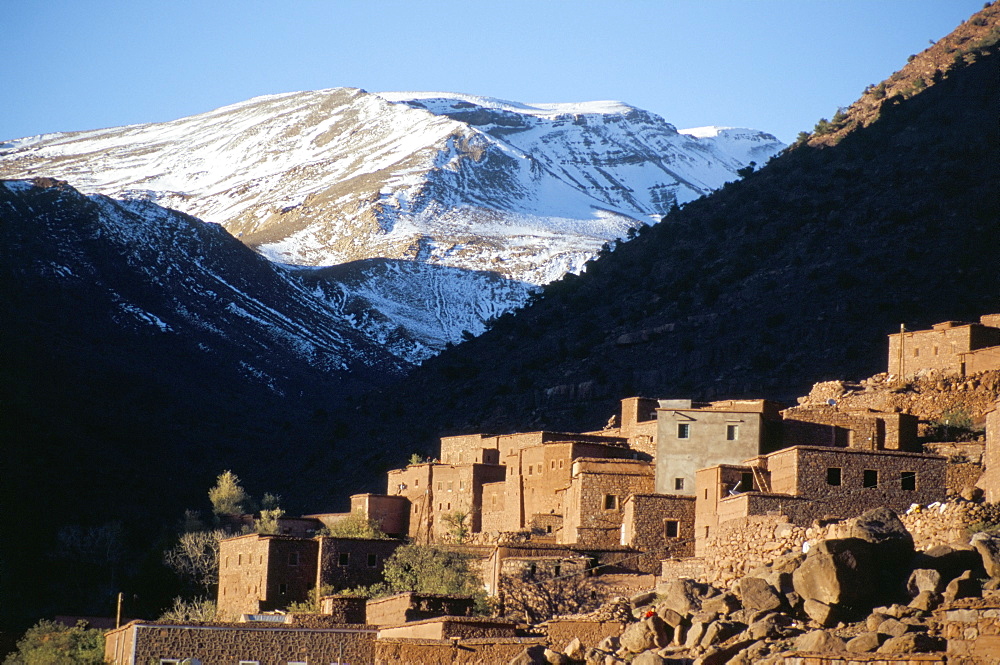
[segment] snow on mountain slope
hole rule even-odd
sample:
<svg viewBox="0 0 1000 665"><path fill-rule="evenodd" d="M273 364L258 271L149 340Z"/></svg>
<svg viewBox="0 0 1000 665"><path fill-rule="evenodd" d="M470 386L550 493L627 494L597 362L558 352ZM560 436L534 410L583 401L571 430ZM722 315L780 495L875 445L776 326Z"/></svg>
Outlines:
<svg viewBox="0 0 1000 665"><path fill-rule="evenodd" d="M692 200L732 180L750 158L759 163L784 146L772 136L750 130L727 130L707 138L682 134L660 117L623 103L529 104L448 93L369 93L358 89L342 88L262 97L171 122L30 137L0 143L0 177L20 178L44 175L66 180L85 192L152 201L224 226L231 234L276 262L301 266L329 266L372 258L401 259L461 269L448 275L458 282L448 290L475 312L491 311L490 291L470 300L464 294L475 292L478 271L488 271L519 282L538 285L579 269L604 243L624 236L630 228L656 220L674 204ZM415 325L425 312L406 311L369 291L365 299ZM436 347L482 325L459 316L435 343ZM414 340L426 339L425 330L412 329ZM520 296L504 302L511 306L523 300Z"/></svg>
<svg viewBox="0 0 1000 665"><path fill-rule="evenodd" d="M6 294L20 293L27 307L49 309L55 306L36 295L54 290L75 294L70 305L79 311L62 311L59 318L73 337L93 335L101 339L137 339L150 346L153 357L166 348L179 348L217 360L245 378L282 394L293 382L289 373L326 376L343 383L402 373L407 367L344 320L296 276L250 251L218 227L146 201L120 202L101 195L84 196L63 182L43 181L0 181L0 208L3 264ZM79 328L86 321L97 321L93 329ZM41 326L38 334L56 334L47 326ZM30 312L21 310L18 315L31 318Z"/></svg>

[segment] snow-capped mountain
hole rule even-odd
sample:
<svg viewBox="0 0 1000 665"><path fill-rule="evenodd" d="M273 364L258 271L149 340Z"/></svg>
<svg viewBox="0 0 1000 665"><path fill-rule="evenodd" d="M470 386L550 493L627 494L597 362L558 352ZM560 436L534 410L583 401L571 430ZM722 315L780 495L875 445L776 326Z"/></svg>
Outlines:
<svg viewBox="0 0 1000 665"><path fill-rule="evenodd" d="M153 365L169 367L168 357L197 357L196 364L213 367L282 395L303 381L323 376L342 386L400 374L408 367L332 311L325 298L289 271L266 260L232 238L221 228L147 201L120 202L101 195L85 196L63 182L42 180L31 181L0 181L0 261L4 296L19 329L32 330L40 340L93 340L89 353L104 354L119 346L140 347Z"/></svg>
<svg viewBox="0 0 1000 665"><path fill-rule="evenodd" d="M0 143L0 178L47 176L66 180L84 192L151 201L224 226L233 235L275 262L303 266L330 266L368 259L401 259L460 270L431 272L415 267L403 272L433 275L436 292L456 295L472 312L440 325L442 335L430 340L425 330L409 329L428 348L406 358L413 360L484 326L478 315L523 304L530 284L541 285L580 268L605 243L624 236L630 228L656 220L674 204L692 200L736 178L736 171L752 160L760 164L784 146L771 135L752 130L702 130L683 134L658 116L620 102L531 105L451 93L374 93L343 88L267 96L170 122L32 137ZM388 274L370 282L365 299L378 309L373 318L390 317L408 325L433 313L411 309L405 302L436 302L435 291L401 302L378 292ZM496 305L494 289L480 294L482 270L516 281ZM441 289L445 277L457 283Z"/></svg>

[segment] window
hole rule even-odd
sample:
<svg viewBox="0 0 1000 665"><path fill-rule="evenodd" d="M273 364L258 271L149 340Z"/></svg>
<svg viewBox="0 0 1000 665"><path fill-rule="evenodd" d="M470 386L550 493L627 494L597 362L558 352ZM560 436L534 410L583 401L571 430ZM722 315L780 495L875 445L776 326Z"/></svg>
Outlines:
<svg viewBox="0 0 1000 665"><path fill-rule="evenodd" d="M438 481L437 484L437 490L441 490L443 489L443 485L442 481Z"/></svg>
<svg viewBox="0 0 1000 665"><path fill-rule="evenodd" d="M704 491L704 499L708 500L708 494L709 492L707 488Z"/></svg>
<svg viewBox="0 0 1000 665"><path fill-rule="evenodd" d="M299 552L290 552L288 555L288 566L294 567L299 565Z"/></svg>
<svg viewBox="0 0 1000 665"><path fill-rule="evenodd" d="M668 538L674 538L678 537L679 531L679 520L665 520L665 536Z"/></svg>
<svg viewBox="0 0 1000 665"><path fill-rule="evenodd" d="M613 510L617 508L617 496L608 494L604 498L604 510Z"/></svg>
<svg viewBox="0 0 1000 665"><path fill-rule="evenodd" d="M448 490L449 492L453 490L453 483L452 481L448 481Z"/></svg>
<svg viewBox="0 0 1000 665"><path fill-rule="evenodd" d="M739 428L738 425L727 425L726 432L726 440L731 441L737 440L738 436L738 432Z"/></svg>
<svg viewBox="0 0 1000 665"><path fill-rule="evenodd" d="M527 469L528 473L529 476L533 475L533 465L529 465Z"/></svg>
<svg viewBox="0 0 1000 665"><path fill-rule="evenodd" d="M934 346L933 349L933 355L937 356L939 353L939 348L938 346Z"/></svg>
<svg viewBox="0 0 1000 665"><path fill-rule="evenodd" d="M674 490L683 490L685 483L685 478L675 478L674 485Z"/></svg>
<svg viewBox="0 0 1000 665"><path fill-rule="evenodd" d="M537 470L539 474L542 474L543 472L543 464L539 463L537 467Z"/></svg>
<svg viewBox="0 0 1000 665"><path fill-rule="evenodd" d="M459 491L464 490L464 482L465 481L461 480L459 482Z"/></svg>
<svg viewBox="0 0 1000 665"><path fill-rule="evenodd" d="M550 470L554 470L555 468L555 460L551 460L553 461L550 461Z"/></svg>
<svg viewBox="0 0 1000 665"><path fill-rule="evenodd" d="M283 583L279 584L279 594L284 596L287 592L287 585L286 583Z"/></svg>
<svg viewBox="0 0 1000 665"><path fill-rule="evenodd" d="M367 554L367 566L373 568L377 566L377 556L374 554Z"/></svg>
<svg viewBox="0 0 1000 665"><path fill-rule="evenodd" d="M920 351L920 349L918 348L914 348L913 351L913 357L919 357Z"/></svg>
<svg viewBox="0 0 1000 665"><path fill-rule="evenodd" d="M341 567L345 567L349 565L350 557L350 552L339 552L338 565Z"/></svg>
<svg viewBox="0 0 1000 665"><path fill-rule="evenodd" d="M827 469L827 484L833 486L840 486L841 484L842 469L840 468L832 467Z"/></svg>
<svg viewBox="0 0 1000 665"><path fill-rule="evenodd" d="M531 562L528 566L528 576L530 577L534 577L536 573L537 569L536 564Z"/></svg>
<svg viewBox="0 0 1000 665"><path fill-rule="evenodd" d="M868 488L878 487L878 470L863 470L863 487Z"/></svg>
<svg viewBox="0 0 1000 665"><path fill-rule="evenodd" d="M418 478L414 480L414 488L419 487L419 478Z"/></svg>
<svg viewBox="0 0 1000 665"><path fill-rule="evenodd" d="M560 575L561 571L561 566L558 564L556 564L553 569L553 574L556 578Z"/></svg>
<svg viewBox="0 0 1000 665"><path fill-rule="evenodd" d="M561 470L563 467L563 460L559 460L558 466Z"/></svg>
<svg viewBox="0 0 1000 665"><path fill-rule="evenodd" d="M754 491L754 477L752 472L745 472L741 474L741 479L739 482L739 491L742 492Z"/></svg>
<svg viewBox="0 0 1000 665"><path fill-rule="evenodd" d="M682 439L688 439L690 435L690 424L686 423L678 423L677 434L677 438Z"/></svg>
<svg viewBox="0 0 1000 665"><path fill-rule="evenodd" d="M546 533L550 534L551 532L552 534L552 525L546 525Z"/></svg>
<svg viewBox="0 0 1000 665"><path fill-rule="evenodd" d="M239 554L238 557L237 566L241 566L242 564L242 554Z"/></svg>
<svg viewBox="0 0 1000 665"><path fill-rule="evenodd" d="M916 472L910 471L903 471L901 474L901 490L916 490Z"/></svg>
<svg viewBox="0 0 1000 665"><path fill-rule="evenodd" d="M710 528L709 526L705 526L704 529L704 537L707 538L709 537L710 532Z"/></svg>

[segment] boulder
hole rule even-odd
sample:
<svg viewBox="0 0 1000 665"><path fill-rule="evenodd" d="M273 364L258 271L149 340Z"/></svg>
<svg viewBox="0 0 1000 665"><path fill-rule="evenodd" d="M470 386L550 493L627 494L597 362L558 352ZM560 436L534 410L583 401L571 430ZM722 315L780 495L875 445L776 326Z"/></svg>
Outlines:
<svg viewBox="0 0 1000 665"><path fill-rule="evenodd" d="M895 618L890 617L881 623L876 630L877 633L891 637L898 637L910 632L910 626Z"/></svg>
<svg viewBox="0 0 1000 665"><path fill-rule="evenodd" d="M702 601L701 612L710 613L720 617L728 617L730 613L740 608L739 600L730 593L724 593L711 597L707 598Z"/></svg>
<svg viewBox="0 0 1000 665"><path fill-rule="evenodd" d="M665 665L668 661L664 658L654 651L646 651L640 654L639 654L631 661L632 665Z"/></svg>
<svg viewBox="0 0 1000 665"><path fill-rule="evenodd" d="M837 624L840 620L837 608L817 600L807 599L803 605L803 610L808 617L819 626L824 627L831 627Z"/></svg>
<svg viewBox="0 0 1000 665"><path fill-rule="evenodd" d="M893 618L892 615L882 612L876 611L867 617L865 622L867 630L874 633L877 629L886 619Z"/></svg>
<svg viewBox="0 0 1000 665"><path fill-rule="evenodd" d="M566 646L563 652L569 659L576 661L580 661L584 660L585 654L585 650L579 638L575 636Z"/></svg>
<svg viewBox="0 0 1000 665"><path fill-rule="evenodd" d="M847 650L844 641L839 637L825 630L815 630L797 637L794 643L794 647L797 651L812 652L841 652Z"/></svg>
<svg viewBox="0 0 1000 665"><path fill-rule="evenodd" d="M912 568L934 569L941 573L943 584L947 583L967 570L972 570L977 577L986 575L983 558L977 550L971 547L960 547L949 545L939 545L917 555L913 562Z"/></svg>
<svg viewBox="0 0 1000 665"><path fill-rule="evenodd" d="M519 654L509 661L509 665L549 665L545 657L546 648L540 645L536 645L527 648Z"/></svg>
<svg viewBox="0 0 1000 665"><path fill-rule="evenodd" d="M694 660L694 665L728 665L737 654L753 644L752 640L740 640L731 644L714 646L706 650L702 656Z"/></svg>
<svg viewBox="0 0 1000 665"><path fill-rule="evenodd" d="M635 654L654 648L665 646L669 643L672 636L672 630L659 616L655 615L632 624L620 635L620 646Z"/></svg>
<svg viewBox="0 0 1000 665"><path fill-rule="evenodd" d="M982 589L979 580L975 579L971 571L967 571L950 582L942 595L944 603L950 603L963 598L982 597Z"/></svg>
<svg viewBox="0 0 1000 665"><path fill-rule="evenodd" d="M908 570L915 553L913 538L896 513L884 506L866 512L859 517L848 520L844 527L847 538L856 538L871 544L874 568L872 572L876 584L875 591L893 594L905 581Z"/></svg>
<svg viewBox="0 0 1000 665"><path fill-rule="evenodd" d="M741 624L719 620L721 621L714 621L707 626L699 644L704 648L724 642L741 631L743 627Z"/></svg>
<svg viewBox="0 0 1000 665"><path fill-rule="evenodd" d="M632 608L639 608L651 604L655 599L657 595L655 591L649 591L634 595L629 599L629 603Z"/></svg>
<svg viewBox="0 0 1000 665"><path fill-rule="evenodd" d="M941 604L942 600L941 594L930 591L921 591L907 606L924 612L930 612L937 608Z"/></svg>
<svg viewBox="0 0 1000 665"><path fill-rule="evenodd" d="M849 640L846 644L846 650L853 652L867 653L876 651L881 645L885 638L874 632L864 632Z"/></svg>
<svg viewBox="0 0 1000 665"><path fill-rule="evenodd" d="M973 535L970 542L981 558L985 574L991 578L1000 578L1000 539L996 538L984 533L980 532Z"/></svg>
<svg viewBox="0 0 1000 665"><path fill-rule="evenodd" d="M747 631L748 636L755 640L772 639L785 636L786 628L791 625L792 621L787 615L776 613L771 613L756 621L748 626Z"/></svg>
<svg viewBox="0 0 1000 665"><path fill-rule="evenodd" d="M683 616L689 616L701 609L704 588L693 580L680 578L663 583L657 587L658 595L662 598L657 605L657 612L661 608L671 609Z"/></svg>
<svg viewBox="0 0 1000 665"><path fill-rule="evenodd" d="M771 611L780 609L783 605L783 598L773 586L763 579L755 577L744 577L737 584L736 590L742 601L744 608L761 611Z"/></svg>
<svg viewBox="0 0 1000 665"><path fill-rule="evenodd" d="M907 592L911 598L917 597L921 592L928 591L939 593L944 589L945 584L939 571L932 569L917 569L912 571L907 582Z"/></svg>
<svg viewBox="0 0 1000 665"><path fill-rule="evenodd" d="M804 599L818 601L828 605L862 606L870 601L875 582L872 546L869 542L857 538L821 540L809 553L793 574L794 590Z"/></svg>
<svg viewBox="0 0 1000 665"><path fill-rule="evenodd" d="M699 645L704 634L706 626L706 623L699 620L694 620L687 631L684 646L689 649Z"/></svg>
<svg viewBox="0 0 1000 665"><path fill-rule="evenodd" d="M923 632L910 632L901 636L888 639L878 650L878 653L896 654L917 653L924 653L938 651L944 649L944 645L943 640L936 639Z"/></svg>
<svg viewBox="0 0 1000 665"><path fill-rule="evenodd" d="M548 665L571 665L572 661L569 657L562 653L546 648L543 653L543 657Z"/></svg>
<svg viewBox="0 0 1000 665"><path fill-rule="evenodd" d="M668 625L675 629L684 622L684 616L674 610L664 606L658 606L656 611L658 616Z"/></svg>

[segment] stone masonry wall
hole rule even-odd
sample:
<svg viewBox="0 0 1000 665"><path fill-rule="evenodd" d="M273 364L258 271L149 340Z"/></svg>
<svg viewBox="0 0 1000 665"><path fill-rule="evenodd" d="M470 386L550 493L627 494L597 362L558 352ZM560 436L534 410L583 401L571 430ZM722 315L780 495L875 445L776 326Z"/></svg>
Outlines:
<svg viewBox="0 0 1000 665"><path fill-rule="evenodd" d="M791 523L786 516L751 516L720 524L714 537L708 539L704 559L704 574L699 580L721 587L728 587L739 578L744 576L751 570L767 563L784 554L802 551L802 545L808 539L821 537L825 530L819 527L803 527Z"/></svg>
<svg viewBox="0 0 1000 665"><path fill-rule="evenodd" d="M164 659L198 658L204 665L227 665L244 660L272 663L292 661L332 663L336 662L369 663L374 661L376 630L351 625L333 629L309 629L278 627L250 627L244 624L187 626L133 623L113 632L106 644L106 658L115 665L144 665ZM135 658L131 658L132 650L117 649L119 632L132 632Z"/></svg>
<svg viewBox="0 0 1000 665"><path fill-rule="evenodd" d="M402 663L409 665L442 665L446 664L479 665L485 663L508 663L528 648L534 646L544 646L545 642L544 638L504 638L482 639L438 640L387 638L376 642L374 665L398 665Z"/></svg>
<svg viewBox="0 0 1000 665"><path fill-rule="evenodd" d="M925 550L938 545L960 542L967 543L970 535L970 526L980 523L1000 523L1000 504L983 504L957 499L956 500L912 508L900 517L914 539L915 548Z"/></svg>
<svg viewBox="0 0 1000 665"><path fill-rule="evenodd" d="M948 640L949 663L958 662L968 665L979 664L985 665L1000 662L1000 604L994 599L967 602L968 607L948 607L935 613L940 625L942 636Z"/></svg>

